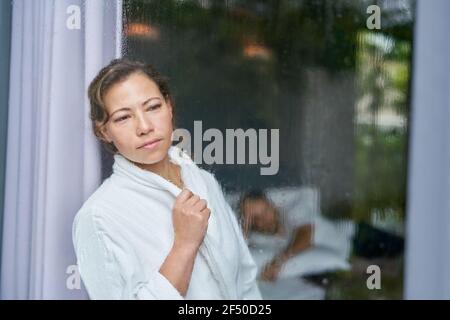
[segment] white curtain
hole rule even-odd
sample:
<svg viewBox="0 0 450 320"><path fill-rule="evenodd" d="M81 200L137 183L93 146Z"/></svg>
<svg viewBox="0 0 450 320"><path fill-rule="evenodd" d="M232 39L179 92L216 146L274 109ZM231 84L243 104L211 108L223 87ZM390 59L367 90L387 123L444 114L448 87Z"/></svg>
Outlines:
<svg viewBox="0 0 450 320"><path fill-rule="evenodd" d="M405 298L410 299L450 299L450 125L450 39L449 35L450 23L448 16L450 12L450 0L437 0L431 1L419 0L417 2L414 43L413 89L411 118L408 190L407 232L405 272Z"/></svg>
<svg viewBox="0 0 450 320"><path fill-rule="evenodd" d="M82 287L77 289L77 274L73 267L76 263L71 238L71 229L73 217L84 201L99 185L101 178L101 159L99 145L92 134L86 90L95 73L112 59L121 55L122 1L92 0L15 0L13 4L10 89L4 217L1 265L1 299L76 299L88 297Z"/></svg>

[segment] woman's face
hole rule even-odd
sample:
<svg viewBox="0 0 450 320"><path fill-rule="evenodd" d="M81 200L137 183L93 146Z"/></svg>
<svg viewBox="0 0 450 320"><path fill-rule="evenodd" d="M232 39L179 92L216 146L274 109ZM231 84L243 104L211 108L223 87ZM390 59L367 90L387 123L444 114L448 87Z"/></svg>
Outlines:
<svg viewBox="0 0 450 320"><path fill-rule="evenodd" d="M155 82L143 73L133 73L125 80L112 86L106 93L104 97L104 102L107 112L110 117L107 123L100 128L105 140L115 145L121 155L134 162L142 164L154 164L163 160L166 156L171 143L172 133L173 129L172 122L172 108L169 99L166 101Z"/></svg>

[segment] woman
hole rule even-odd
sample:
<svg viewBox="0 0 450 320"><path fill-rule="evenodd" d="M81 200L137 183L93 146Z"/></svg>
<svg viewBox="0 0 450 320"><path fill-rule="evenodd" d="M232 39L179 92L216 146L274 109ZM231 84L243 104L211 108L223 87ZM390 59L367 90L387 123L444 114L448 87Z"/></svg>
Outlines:
<svg viewBox="0 0 450 320"><path fill-rule="evenodd" d="M114 154L113 172L84 204L75 217L73 228L73 239L80 274L90 297L94 299L259 299L260 295L255 279L257 270L233 213L225 200L221 189L213 175L197 167L195 163L177 147L172 146L173 116L174 110L171 96L165 79L150 66L118 58L101 70L90 85L88 93L91 105L91 117L95 134Z"/></svg>

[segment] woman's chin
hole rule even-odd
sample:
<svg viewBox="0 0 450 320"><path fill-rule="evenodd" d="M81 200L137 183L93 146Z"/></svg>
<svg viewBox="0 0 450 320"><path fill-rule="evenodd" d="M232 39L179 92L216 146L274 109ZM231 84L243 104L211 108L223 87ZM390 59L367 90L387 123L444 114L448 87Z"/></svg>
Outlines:
<svg viewBox="0 0 450 320"><path fill-rule="evenodd" d="M153 148L148 149L144 148L140 148L130 152L126 152L119 150L119 153L126 158L136 164L147 165L153 165L158 163L162 161L166 158L168 154L168 150L170 146L166 146L161 144Z"/></svg>
<svg viewBox="0 0 450 320"><path fill-rule="evenodd" d="M146 165L153 165L162 161L167 157L167 151L164 151L161 147L160 149L149 152L148 150L144 150L147 152L140 152L140 153L136 158L137 161L134 161Z"/></svg>

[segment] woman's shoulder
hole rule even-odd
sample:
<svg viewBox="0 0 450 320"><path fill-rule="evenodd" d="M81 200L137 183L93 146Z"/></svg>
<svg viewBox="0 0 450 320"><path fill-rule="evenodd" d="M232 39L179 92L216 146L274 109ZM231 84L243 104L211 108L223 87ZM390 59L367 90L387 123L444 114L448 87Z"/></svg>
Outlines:
<svg viewBox="0 0 450 320"><path fill-rule="evenodd" d="M85 234L89 234L89 235L100 232L101 228L99 222L100 221L104 211L101 205L94 202L86 202L78 211L75 216L73 220L73 234L74 236L78 234L80 229Z"/></svg>
<svg viewBox="0 0 450 320"><path fill-rule="evenodd" d="M97 208L113 209L118 207L122 202L123 204L124 195L131 191L142 190L135 187L138 185L131 179L127 176L122 176L113 172L110 176L105 179L91 194L84 202L80 210L83 209L92 209L93 207Z"/></svg>
<svg viewBox="0 0 450 320"><path fill-rule="evenodd" d="M116 191L109 177L92 193L82 205L75 215L73 222L73 230L74 234L80 229L94 233L101 231L101 222L104 218L105 213L111 208L110 199L114 199Z"/></svg>

